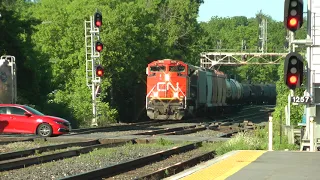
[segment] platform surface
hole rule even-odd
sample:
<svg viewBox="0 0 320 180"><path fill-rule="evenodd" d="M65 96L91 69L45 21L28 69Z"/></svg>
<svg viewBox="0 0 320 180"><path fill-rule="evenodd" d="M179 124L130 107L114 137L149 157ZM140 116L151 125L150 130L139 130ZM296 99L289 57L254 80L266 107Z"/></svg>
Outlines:
<svg viewBox="0 0 320 180"><path fill-rule="evenodd" d="M202 163L197 166L170 177L167 180L179 179L184 180L218 180L222 179L233 180L282 180L288 179L293 180L302 180L306 179L311 180L320 179L320 152L304 152L282 151L254 151L246 150L244 151L234 151L215 159Z"/></svg>

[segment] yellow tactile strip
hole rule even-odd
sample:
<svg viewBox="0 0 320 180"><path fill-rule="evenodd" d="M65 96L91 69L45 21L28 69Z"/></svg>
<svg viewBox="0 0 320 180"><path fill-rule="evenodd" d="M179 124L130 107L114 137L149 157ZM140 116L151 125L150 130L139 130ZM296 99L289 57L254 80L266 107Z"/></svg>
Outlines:
<svg viewBox="0 0 320 180"><path fill-rule="evenodd" d="M240 151L233 155L223 160L203 169L181 179L184 180L220 180L225 179L230 176L257 159L259 157L267 151L248 150L244 150L246 151Z"/></svg>

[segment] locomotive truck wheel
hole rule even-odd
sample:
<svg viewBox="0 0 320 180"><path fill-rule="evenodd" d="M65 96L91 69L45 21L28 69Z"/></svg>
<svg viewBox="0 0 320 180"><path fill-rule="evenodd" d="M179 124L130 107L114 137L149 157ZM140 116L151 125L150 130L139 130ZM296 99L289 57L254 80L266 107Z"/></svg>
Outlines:
<svg viewBox="0 0 320 180"><path fill-rule="evenodd" d="M37 134L44 137L48 137L52 135L52 128L49 124L45 123L41 124L40 124L37 129Z"/></svg>

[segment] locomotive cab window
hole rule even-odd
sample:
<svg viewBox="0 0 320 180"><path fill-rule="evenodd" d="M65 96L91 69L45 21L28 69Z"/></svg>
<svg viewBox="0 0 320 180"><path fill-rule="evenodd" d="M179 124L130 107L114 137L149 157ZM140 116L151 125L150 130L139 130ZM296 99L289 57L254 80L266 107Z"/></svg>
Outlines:
<svg viewBox="0 0 320 180"><path fill-rule="evenodd" d="M165 66L150 66L150 71L152 72L156 72L165 71L166 67L165 69Z"/></svg>
<svg viewBox="0 0 320 180"><path fill-rule="evenodd" d="M170 72L184 72L185 71L185 67L181 65L177 65L179 66L170 66L169 69Z"/></svg>

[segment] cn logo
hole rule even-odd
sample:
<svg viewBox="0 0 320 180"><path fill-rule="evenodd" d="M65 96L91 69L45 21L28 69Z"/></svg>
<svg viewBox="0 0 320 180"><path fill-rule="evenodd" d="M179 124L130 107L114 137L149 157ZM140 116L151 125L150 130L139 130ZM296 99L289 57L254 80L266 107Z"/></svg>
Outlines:
<svg viewBox="0 0 320 180"><path fill-rule="evenodd" d="M177 81L176 86L175 88L171 82L166 82L168 83L164 82L158 82L157 85L157 91L164 92L170 89L170 88L174 90L174 92L175 92L179 90L179 84Z"/></svg>

